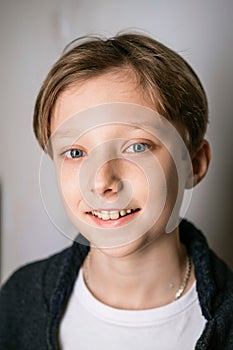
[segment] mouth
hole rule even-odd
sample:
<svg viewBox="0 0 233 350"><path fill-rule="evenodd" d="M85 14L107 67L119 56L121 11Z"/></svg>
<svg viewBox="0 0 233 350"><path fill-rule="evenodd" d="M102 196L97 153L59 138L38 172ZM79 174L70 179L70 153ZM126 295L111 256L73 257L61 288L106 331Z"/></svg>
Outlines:
<svg viewBox="0 0 233 350"><path fill-rule="evenodd" d="M115 210L117 209L111 210L94 210L87 212L86 213L91 216L91 217L94 221L96 223L101 226L108 226L108 225L112 226L116 226L116 225L125 223L135 216L141 209L139 208L135 208L137 209L127 209Z"/></svg>

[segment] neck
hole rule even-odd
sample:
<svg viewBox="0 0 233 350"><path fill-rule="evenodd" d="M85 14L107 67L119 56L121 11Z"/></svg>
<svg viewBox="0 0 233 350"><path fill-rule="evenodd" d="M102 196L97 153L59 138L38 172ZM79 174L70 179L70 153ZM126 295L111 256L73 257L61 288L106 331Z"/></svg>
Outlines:
<svg viewBox="0 0 233 350"><path fill-rule="evenodd" d="M175 300L175 296L183 283L187 269L187 255L185 247L179 241L177 231L165 236L159 241L157 240L146 245L142 248L131 253L121 256L113 256L106 250L95 248L91 248L89 255L84 264L84 276L87 286L95 297L102 302L110 306L121 309L148 309L165 305ZM193 272L184 291L184 293L189 289L194 280Z"/></svg>

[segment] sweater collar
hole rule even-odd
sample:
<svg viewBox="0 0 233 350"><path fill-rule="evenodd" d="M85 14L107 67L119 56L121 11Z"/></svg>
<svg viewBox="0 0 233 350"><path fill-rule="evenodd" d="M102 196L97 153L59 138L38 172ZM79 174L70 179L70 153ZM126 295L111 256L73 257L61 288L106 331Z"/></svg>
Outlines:
<svg viewBox="0 0 233 350"><path fill-rule="evenodd" d="M179 227L180 237L181 242L186 246L188 252L192 257L195 273L197 289L200 304L204 317L209 321L212 317L212 303L216 294L216 290L215 279L212 271L211 260L211 252L207 243L206 239L200 230L199 230L192 224L186 220L182 220Z"/></svg>
<svg viewBox="0 0 233 350"><path fill-rule="evenodd" d="M72 246L68 249L63 263L60 267L59 273L54 291L49 302L50 316L47 329L47 341L50 349L57 349L58 326L63 314L65 308L67 304L80 268L90 249L88 241L80 234L78 236L78 240L74 242ZM183 219L179 226L180 241L186 246L188 252L192 257L194 265L197 289L201 308L204 316L208 320L210 320L212 316L212 301L216 292L216 288L212 272L210 260L210 251L206 240L202 233L192 224L186 220ZM80 243L82 240L83 244Z"/></svg>

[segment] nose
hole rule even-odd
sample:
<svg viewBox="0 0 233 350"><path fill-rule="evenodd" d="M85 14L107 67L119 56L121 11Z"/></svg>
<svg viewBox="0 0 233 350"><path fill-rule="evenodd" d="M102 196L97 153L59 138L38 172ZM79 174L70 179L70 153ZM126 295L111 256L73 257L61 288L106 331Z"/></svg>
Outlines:
<svg viewBox="0 0 233 350"><path fill-rule="evenodd" d="M113 197L117 195L122 188L123 184L121 180L120 171L120 165L118 160L114 159L106 162L98 169L94 179L92 188L92 192L95 192L102 196L109 197Z"/></svg>

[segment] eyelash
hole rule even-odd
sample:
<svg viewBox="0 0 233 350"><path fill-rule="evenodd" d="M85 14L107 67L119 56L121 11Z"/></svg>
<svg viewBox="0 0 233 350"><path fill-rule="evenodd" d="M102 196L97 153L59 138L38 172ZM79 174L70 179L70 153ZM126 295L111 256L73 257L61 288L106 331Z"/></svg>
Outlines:
<svg viewBox="0 0 233 350"><path fill-rule="evenodd" d="M153 147L149 144L145 142L135 142L126 148L124 152L128 153L143 153L147 151L147 150L152 148ZM62 155L65 155L65 158L70 159L78 159L83 157L85 153L83 150L76 148L72 148L62 153ZM131 147L135 147L137 145L141 145L146 146L146 149L142 151L140 149L138 152L136 151L128 151ZM82 154L77 157L72 157L71 153L73 152L75 151L82 152L80 153Z"/></svg>
<svg viewBox="0 0 233 350"><path fill-rule="evenodd" d="M70 159L78 159L82 157L83 157L84 153L84 151L80 149L76 148L71 148L73 149L70 149L62 153L63 156L64 154L65 158ZM82 152L82 153L83 154L78 157L73 157L72 158L71 153L75 151Z"/></svg>
<svg viewBox="0 0 233 350"><path fill-rule="evenodd" d="M128 153L143 153L147 150L151 148L151 145L145 142L136 142L127 147L125 151ZM134 151L135 152L129 152L129 151L127 152L128 149L137 145L141 145L146 146L146 149L142 151L140 149L138 152Z"/></svg>

